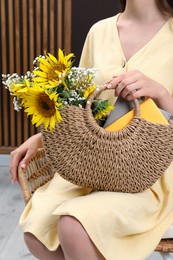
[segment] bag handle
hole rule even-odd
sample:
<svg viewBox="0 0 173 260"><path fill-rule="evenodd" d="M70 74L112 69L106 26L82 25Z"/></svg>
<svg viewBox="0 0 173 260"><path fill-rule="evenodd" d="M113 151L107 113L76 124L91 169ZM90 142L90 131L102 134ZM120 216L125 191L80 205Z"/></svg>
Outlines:
<svg viewBox="0 0 173 260"><path fill-rule="evenodd" d="M91 110L91 106L94 99L98 97L101 93L102 91L107 90L109 89L107 87L108 83L106 83L102 85L97 87L94 92L90 94L87 100L86 104L86 108L87 110ZM134 117L140 117L140 105L137 99L135 99L133 100L134 106Z"/></svg>

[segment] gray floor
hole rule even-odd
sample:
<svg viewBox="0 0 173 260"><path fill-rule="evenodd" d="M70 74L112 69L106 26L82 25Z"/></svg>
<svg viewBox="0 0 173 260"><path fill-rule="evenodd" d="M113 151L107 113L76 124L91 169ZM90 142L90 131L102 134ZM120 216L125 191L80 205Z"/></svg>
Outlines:
<svg viewBox="0 0 173 260"><path fill-rule="evenodd" d="M23 260L21 259L30 260L35 259L31 256L26 247L23 240L23 235L18 225L19 216L24 208L24 204L19 186L16 184L12 185L9 175L9 168L6 164L8 163L7 157L1 155L0 158L0 260Z"/></svg>
<svg viewBox="0 0 173 260"><path fill-rule="evenodd" d="M9 173L9 156L4 155L0 155L0 260L34 260L35 258L31 256L26 247L23 240L23 236L18 224L19 217L21 213L25 206L23 201L21 192L17 183L12 185L10 180ZM162 260L162 258L159 254L155 252L146 260ZM117 259L120 260L126 260L124 259Z"/></svg>

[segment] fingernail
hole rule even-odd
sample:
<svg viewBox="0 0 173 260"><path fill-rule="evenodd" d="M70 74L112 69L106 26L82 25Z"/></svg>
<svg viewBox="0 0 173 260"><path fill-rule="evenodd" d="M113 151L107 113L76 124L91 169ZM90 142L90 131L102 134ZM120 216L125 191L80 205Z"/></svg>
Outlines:
<svg viewBox="0 0 173 260"><path fill-rule="evenodd" d="M107 88L112 88L112 84L109 83L107 86Z"/></svg>
<svg viewBox="0 0 173 260"><path fill-rule="evenodd" d="M12 179L11 178L11 183L14 184L14 180Z"/></svg>
<svg viewBox="0 0 173 260"><path fill-rule="evenodd" d="M22 164L21 166L23 169L26 168L26 164Z"/></svg>

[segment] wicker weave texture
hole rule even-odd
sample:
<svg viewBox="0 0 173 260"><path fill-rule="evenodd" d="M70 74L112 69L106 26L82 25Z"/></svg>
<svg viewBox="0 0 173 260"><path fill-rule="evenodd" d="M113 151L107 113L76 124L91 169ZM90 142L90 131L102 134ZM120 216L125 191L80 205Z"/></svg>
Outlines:
<svg viewBox="0 0 173 260"><path fill-rule="evenodd" d="M74 106L64 107L62 112L63 118L63 122L56 125L56 129L52 132L47 131L42 127L43 142L46 154L57 172L65 179L79 186L85 187L89 187L95 190L100 190L124 192L128 192L133 193L142 191L153 185L157 180L165 171L173 160L173 127L169 125L155 124L138 117L134 117L130 124L122 130L117 132L109 132L99 126L95 123L91 114L90 110L78 108Z"/></svg>
<svg viewBox="0 0 173 260"><path fill-rule="evenodd" d="M51 180L54 175L54 173L52 169L50 161L45 157L45 154L44 149L38 149L36 155L32 158L30 162L25 169L22 169L20 165L19 166L19 171L18 169L19 175L19 181L22 191L25 203L27 204L35 190L40 187L46 183L50 180Z"/></svg>
<svg viewBox="0 0 173 260"><path fill-rule="evenodd" d="M166 240L168 239L162 239L159 243L155 250L156 251L168 253L173 253L173 238L171 239Z"/></svg>

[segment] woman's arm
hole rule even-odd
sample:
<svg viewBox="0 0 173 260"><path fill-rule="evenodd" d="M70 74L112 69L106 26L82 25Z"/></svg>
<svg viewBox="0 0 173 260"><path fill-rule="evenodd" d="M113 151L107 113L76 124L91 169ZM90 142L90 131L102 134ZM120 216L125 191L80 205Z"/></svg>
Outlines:
<svg viewBox="0 0 173 260"><path fill-rule="evenodd" d="M42 147L42 144L41 133L37 133L39 134L34 135L27 140L11 153L10 170L11 177L12 183L16 182L18 179L18 168L20 162L21 164L21 165L24 169L32 157L36 154L37 150L37 149Z"/></svg>

